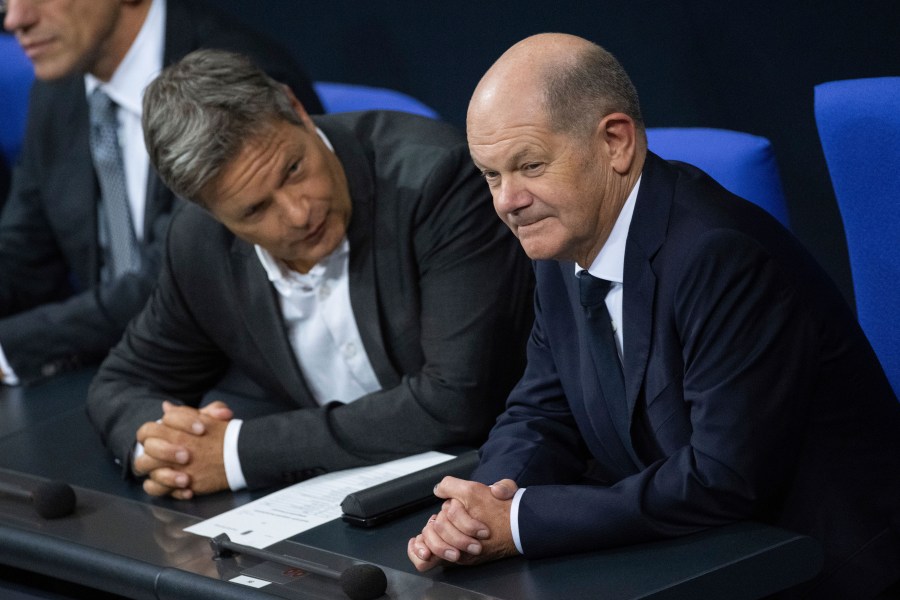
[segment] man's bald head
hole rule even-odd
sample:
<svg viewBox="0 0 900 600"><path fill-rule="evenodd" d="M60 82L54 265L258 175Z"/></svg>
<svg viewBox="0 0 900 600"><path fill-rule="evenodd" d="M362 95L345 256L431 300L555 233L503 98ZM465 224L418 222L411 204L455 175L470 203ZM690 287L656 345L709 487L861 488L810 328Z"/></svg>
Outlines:
<svg viewBox="0 0 900 600"><path fill-rule="evenodd" d="M472 158L490 187L495 209L519 239L528 256L536 260L573 260L587 269L603 247L627 198L641 174L646 153L646 140L635 89L619 63L604 49L574 35L542 34L520 41L501 56L480 81L472 97L467 116L467 140Z"/></svg>
<svg viewBox="0 0 900 600"><path fill-rule="evenodd" d="M633 119L639 131L643 132L643 123L637 93L630 79L620 64L610 53L590 41L569 34L547 33L529 37L515 44L500 57L481 79L470 102L467 122L500 110L509 110L514 102L518 109L530 104L529 110L542 112L552 130L580 137L590 134L600 119L613 112L622 112Z"/></svg>

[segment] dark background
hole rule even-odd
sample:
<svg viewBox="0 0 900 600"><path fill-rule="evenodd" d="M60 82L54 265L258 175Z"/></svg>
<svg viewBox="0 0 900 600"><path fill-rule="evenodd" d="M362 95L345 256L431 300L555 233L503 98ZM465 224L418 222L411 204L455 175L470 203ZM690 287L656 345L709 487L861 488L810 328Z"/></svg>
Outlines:
<svg viewBox="0 0 900 600"><path fill-rule="evenodd" d="M813 86L832 80L900 74L900 0L642 0L579 2L460 0L455 2L336 0L300 3L295 0L214 0L250 27L269 33L302 61L312 79L382 86L406 92L435 108L444 119L463 128L468 98L484 71L509 46L532 33L555 31L577 34L603 45L620 59L638 87L647 126L719 126L763 136L772 142L781 173L793 229L852 302L852 286L843 229L816 130L813 109ZM0 163L0 197L8 184L5 166ZM898 169L900 165L884 165L884 169Z"/></svg>
<svg viewBox="0 0 900 600"><path fill-rule="evenodd" d="M579 2L460 0L454 2L343 0L299 3L294 0L221 0L216 2L254 28L266 31L290 49L302 62L313 79L390 87L411 94L436 109L446 120L463 127L468 98L483 73L504 50L524 36L554 30L583 36L609 49L623 63L639 90L647 126L703 126L728 128L764 136L772 141L784 183L793 229L852 300L851 282L843 230L818 138L813 113L813 85L831 80L900 74L900 0L757 0L642 0Z"/></svg>

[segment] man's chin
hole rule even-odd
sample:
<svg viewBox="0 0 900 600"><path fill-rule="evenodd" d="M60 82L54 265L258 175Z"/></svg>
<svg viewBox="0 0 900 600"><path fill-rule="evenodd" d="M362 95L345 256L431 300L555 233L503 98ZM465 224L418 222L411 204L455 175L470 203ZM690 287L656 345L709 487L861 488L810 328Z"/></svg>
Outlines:
<svg viewBox="0 0 900 600"><path fill-rule="evenodd" d="M558 248L548 242L547 236L524 232L520 229L517 233L520 243L527 256L532 260L551 260L557 258Z"/></svg>
<svg viewBox="0 0 900 600"><path fill-rule="evenodd" d="M42 81L51 81L60 79L69 75L75 71L75 66L60 61L47 58L47 59L32 60L35 78Z"/></svg>
<svg viewBox="0 0 900 600"><path fill-rule="evenodd" d="M545 245L538 243L526 243L522 242L522 247L529 259L534 260L553 260L557 258L553 251Z"/></svg>

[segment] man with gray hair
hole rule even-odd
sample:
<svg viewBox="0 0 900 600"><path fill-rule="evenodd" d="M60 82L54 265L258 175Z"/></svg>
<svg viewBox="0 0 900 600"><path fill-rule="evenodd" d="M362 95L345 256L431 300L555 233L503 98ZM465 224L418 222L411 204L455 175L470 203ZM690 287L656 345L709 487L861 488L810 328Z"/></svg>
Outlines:
<svg viewBox="0 0 900 600"><path fill-rule="evenodd" d="M236 54L199 50L163 72L145 92L143 124L150 158L166 184L191 201L173 216L157 291L101 367L88 395L88 413L104 442L128 472L145 477L146 492L183 499L220 490L286 484L324 472L387 460L437 447L480 444L524 364L524 341L530 325L531 270L513 235L494 217L490 199L469 159L464 139L453 127L435 120L394 112L350 113L311 118L292 94ZM201 407L201 398L232 363L261 387L261 397L238 405L216 401Z"/></svg>
<svg viewBox="0 0 900 600"><path fill-rule="evenodd" d="M69 370L100 362L147 300L158 275L163 238L177 200L150 168L141 130L141 93L162 67L199 48L222 48L246 54L276 79L290 86L313 114L322 110L309 78L286 50L200 0L1 0L0 11L4 27L14 35L33 66L36 80L31 90L24 146L12 170L11 188L0 218L0 385L28 384Z"/></svg>
<svg viewBox="0 0 900 600"><path fill-rule="evenodd" d="M498 59L477 85L466 115L470 153L492 192L495 209L536 264L535 323L528 345L526 370L489 437L471 481L447 477L434 492L447 500L406 548L416 569L426 570L444 562L470 564L518 554L535 558L621 546L689 534L715 526L753 518L807 534L822 542L825 558L822 575L794 594L812 598L874 598L900 578L900 407L873 351L840 293L795 238L760 208L732 195L696 167L662 160L649 151L636 92L620 63L600 47L576 36L543 33L518 42Z"/></svg>

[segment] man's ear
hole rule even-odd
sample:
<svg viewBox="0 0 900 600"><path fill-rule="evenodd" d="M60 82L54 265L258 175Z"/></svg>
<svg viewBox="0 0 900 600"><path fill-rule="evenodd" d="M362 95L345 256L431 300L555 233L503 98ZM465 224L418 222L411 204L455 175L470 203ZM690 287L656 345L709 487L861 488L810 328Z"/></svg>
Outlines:
<svg viewBox="0 0 900 600"><path fill-rule="evenodd" d="M315 126L312 120L301 103L297 98L289 86L282 84L282 87L292 107L297 115L303 123L305 127L311 131L315 131Z"/></svg>
<svg viewBox="0 0 900 600"><path fill-rule="evenodd" d="M611 167L620 175L626 174L631 170L635 160L637 145L637 130L634 120L624 113L611 113L603 118L598 125L597 134L610 162Z"/></svg>

